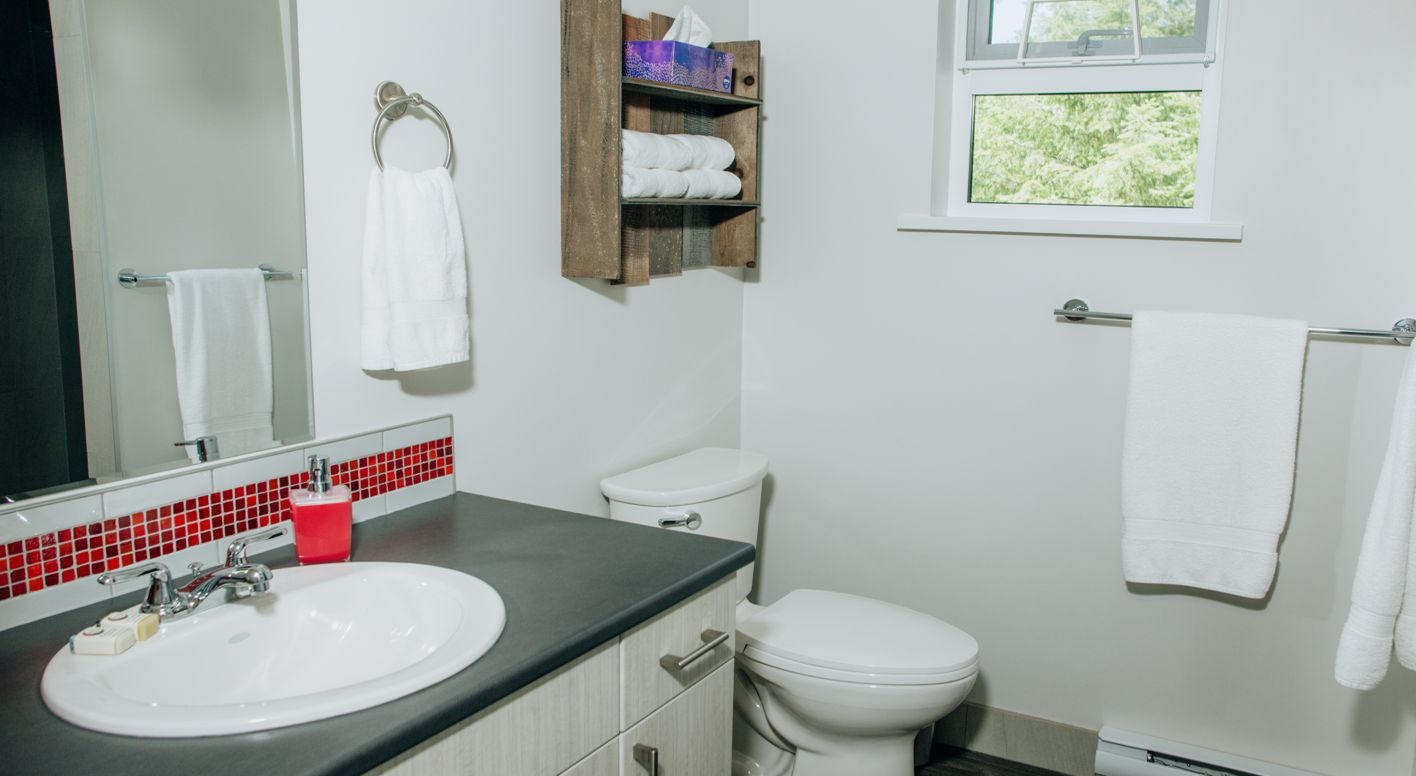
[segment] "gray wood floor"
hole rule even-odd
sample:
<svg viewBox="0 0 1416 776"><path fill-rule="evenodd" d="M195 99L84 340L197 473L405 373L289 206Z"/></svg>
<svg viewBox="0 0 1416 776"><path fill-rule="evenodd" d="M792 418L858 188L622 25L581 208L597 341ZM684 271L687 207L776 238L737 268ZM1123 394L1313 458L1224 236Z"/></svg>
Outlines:
<svg viewBox="0 0 1416 776"><path fill-rule="evenodd" d="M1060 776L1057 772L951 747L940 747L935 749L928 764L917 770L917 776Z"/></svg>

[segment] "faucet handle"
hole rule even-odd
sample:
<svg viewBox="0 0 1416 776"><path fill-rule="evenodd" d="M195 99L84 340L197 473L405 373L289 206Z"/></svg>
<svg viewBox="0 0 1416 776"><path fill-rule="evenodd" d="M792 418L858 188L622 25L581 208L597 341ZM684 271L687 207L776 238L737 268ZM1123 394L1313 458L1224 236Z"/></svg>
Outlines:
<svg viewBox="0 0 1416 776"><path fill-rule="evenodd" d="M287 532L286 527L282 525L275 528L253 533L236 539L227 547L226 558L226 566L246 565L250 563L247 555L247 546L252 543L272 540L284 536Z"/></svg>
<svg viewBox="0 0 1416 776"><path fill-rule="evenodd" d="M184 611L189 608L188 600L172 585L170 569L163 563L155 561L100 575L96 581L106 587L147 575L152 577L147 591L139 610L144 613L155 613L164 618Z"/></svg>

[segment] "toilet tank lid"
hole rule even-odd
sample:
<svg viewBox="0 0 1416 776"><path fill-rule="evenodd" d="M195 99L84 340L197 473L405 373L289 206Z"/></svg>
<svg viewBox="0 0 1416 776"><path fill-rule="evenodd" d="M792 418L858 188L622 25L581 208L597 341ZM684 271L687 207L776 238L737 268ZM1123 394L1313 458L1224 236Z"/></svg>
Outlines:
<svg viewBox="0 0 1416 776"><path fill-rule="evenodd" d="M756 485L765 477L768 461L765 455L749 451L723 448L704 448L605 479L600 483L603 494L613 501L648 506L674 506L698 503L738 493Z"/></svg>

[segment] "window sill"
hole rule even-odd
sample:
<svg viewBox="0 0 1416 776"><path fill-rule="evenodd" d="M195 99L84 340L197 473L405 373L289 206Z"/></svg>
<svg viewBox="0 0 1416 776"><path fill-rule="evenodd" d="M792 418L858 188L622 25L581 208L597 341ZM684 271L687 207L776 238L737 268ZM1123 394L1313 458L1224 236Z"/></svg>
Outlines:
<svg viewBox="0 0 1416 776"><path fill-rule="evenodd" d="M897 230L906 231L991 233L1157 239L1242 242L1243 225L1235 223L1199 223L1098 221L1010 218L955 217L918 214L901 214L897 219Z"/></svg>

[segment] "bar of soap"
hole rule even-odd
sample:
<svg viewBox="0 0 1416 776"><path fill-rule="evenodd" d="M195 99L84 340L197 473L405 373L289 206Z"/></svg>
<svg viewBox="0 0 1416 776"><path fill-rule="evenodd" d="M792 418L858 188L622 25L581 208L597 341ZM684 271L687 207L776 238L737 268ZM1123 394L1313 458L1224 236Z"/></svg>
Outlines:
<svg viewBox="0 0 1416 776"><path fill-rule="evenodd" d="M133 646L137 639L131 630L123 628L106 628L96 625L88 628L70 638L70 649L74 654L87 655L103 655L108 656L120 654Z"/></svg>
<svg viewBox="0 0 1416 776"><path fill-rule="evenodd" d="M135 607L121 612L113 612L106 616L99 624L102 628L131 630L136 641L144 641L158 633L159 619L156 614L141 612Z"/></svg>

